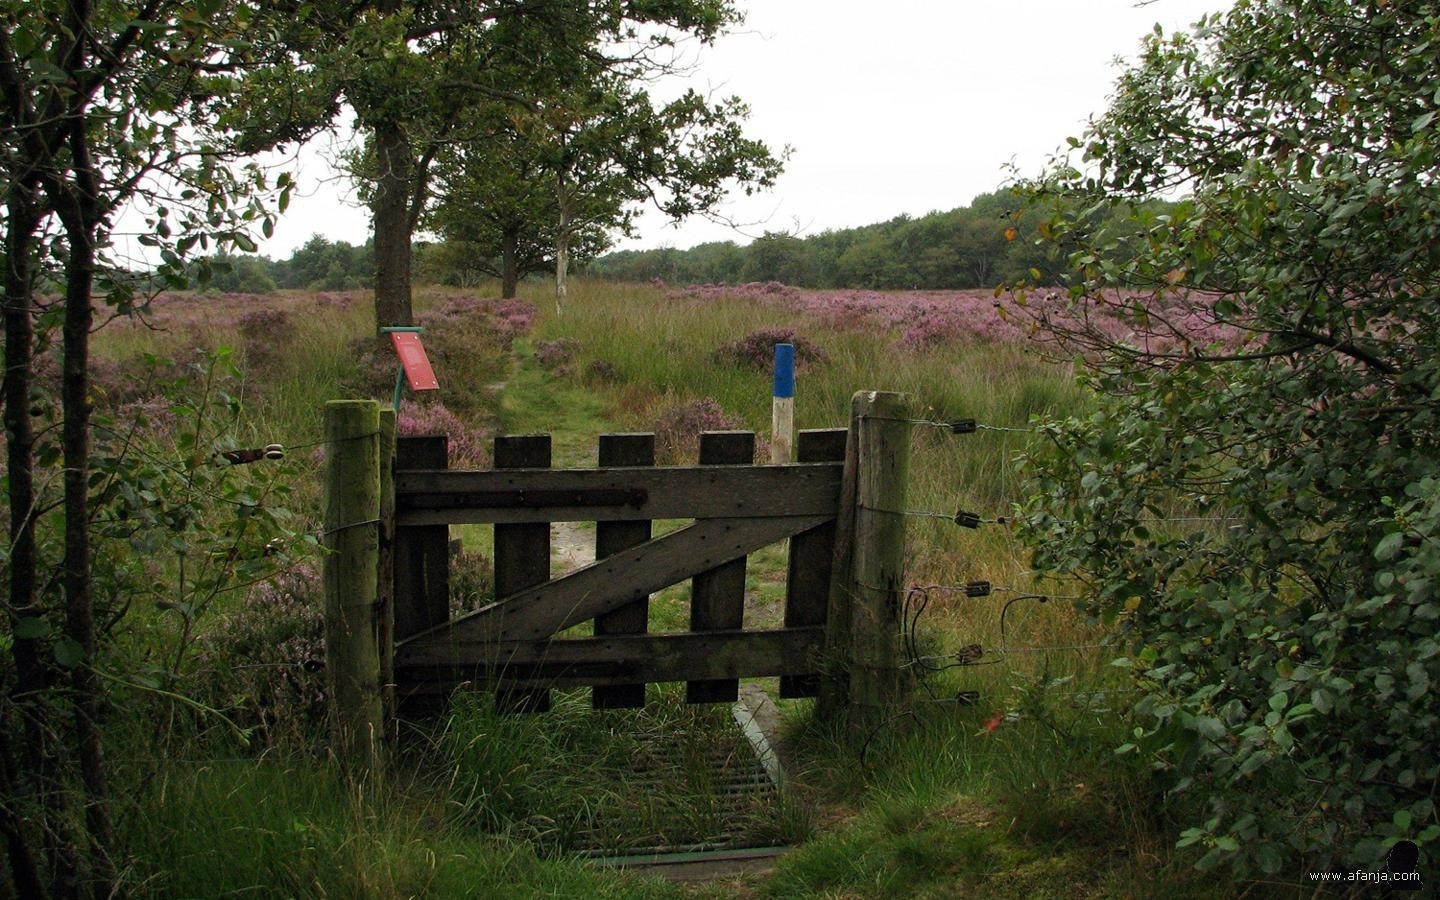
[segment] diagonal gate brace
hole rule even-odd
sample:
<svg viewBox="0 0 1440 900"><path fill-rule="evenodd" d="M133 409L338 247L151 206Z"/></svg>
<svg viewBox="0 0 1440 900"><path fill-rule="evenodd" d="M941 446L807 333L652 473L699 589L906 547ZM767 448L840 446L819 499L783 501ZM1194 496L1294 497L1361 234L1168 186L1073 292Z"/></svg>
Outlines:
<svg viewBox="0 0 1440 900"><path fill-rule="evenodd" d="M396 646L397 664L403 664L408 647L451 641L489 641L540 639L613 610L695 575L831 520L828 516L775 517L706 519L605 558L565 576L519 592L458 619L420 633Z"/></svg>

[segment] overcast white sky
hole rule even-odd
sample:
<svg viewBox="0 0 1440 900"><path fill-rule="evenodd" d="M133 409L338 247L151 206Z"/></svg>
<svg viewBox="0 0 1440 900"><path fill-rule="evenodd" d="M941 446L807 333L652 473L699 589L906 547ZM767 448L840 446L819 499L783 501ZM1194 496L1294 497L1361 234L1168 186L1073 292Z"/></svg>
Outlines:
<svg viewBox="0 0 1440 900"><path fill-rule="evenodd" d="M1088 116L1102 109L1118 72L1116 58L1134 56L1141 37L1158 22L1167 32L1186 27L1203 14L1228 7L1228 0L853 0L742 0L748 16L743 28L701 52L689 85L743 97L753 109L747 132L777 148L788 144L795 149L786 171L771 193L733 201L724 212L733 221L754 223L743 234L699 219L671 228L658 215L642 218L640 238L620 243L620 248L685 247L711 240L745 241L767 229L810 234L959 206L1002 183L1006 163L1014 162L1024 174L1036 174L1068 135L1078 134ZM354 204L343 180L329 176L324 138L298 157L301 191L261 252L283 258L314 233L359 244L369 236L369 214Z"/></svg>

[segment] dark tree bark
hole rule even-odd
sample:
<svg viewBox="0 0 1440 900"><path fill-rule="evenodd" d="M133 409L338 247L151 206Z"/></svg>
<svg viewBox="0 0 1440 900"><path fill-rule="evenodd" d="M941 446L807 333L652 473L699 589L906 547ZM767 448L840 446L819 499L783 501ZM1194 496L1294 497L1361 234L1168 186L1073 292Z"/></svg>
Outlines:
<svg viewBox="0 0 1440 900"><path fill-rule="evenodd" d="M96 646L91 569L89 483L91 424L89 364L89 337L93 322L92 302L97 234L102 220L98 174L94 168L87 136L88 106L80 105L70 123L69 145L72 177L68 183L57 177L46 186L66 233L68 249L63 327L62 426L64 537L65 552L62 583L65 600L66 636L81 648L81 661L70 670L75 712L75 737L85 801L85 820L90 842L91 891L95 896L111 896L115 882L109 855L114 844L100 726L104 697L94 666ZM90 18L87 0L72 0L71 11L79 35ZM83 62L82 41L77 41L75 69Z"/></svg>
<svg viewBox="0 0 1440 900"><path fill-rule="evenodd" d="M412 220L410 207L413 167L412 151L403 128L394 123L385 122L374 125L375 152L379 167L373 204L373 221L376 271L375 294L377 329L386 326L408 326L413 324L411 279L411 248Z"/></svg>
<svg viewBox="0 0 1440 900"><path fill-rule="evenodd" d="M4 869L0 869L0 898L39 898L45 895L44 884L23 817L11 804L20 793L18 785L21 777L18 762L10 745L10 736L5 728L0 727L0 794L12 802L0 803L0 833L4 840Z"/></svg>
<svg viewBox="0 0 1440 900"><path fill-rule="evenodd" d="M518 288L518 227L505 228L502 237L502 299L510 299L516 297Z"/></svg>
<svg viewBox="0 0 1440 900"><path fill-rule="evenodd" d="M7 206L4 330L5 336L4 422L6 431L9 490L9 538L10 546L8 608L13 639L12 652L16 665L17 699L24 708L38 703L46 684L46 672L41 660L39 639L20 636L14 629L21 619L42 617L37 601L35 521L34 447L36 438L31 415L35 339L31 295L33 240L40 221L33 189L19 184L13 190ZM40 734L32 732L43 727L44 717L27 713L26 758L40 754Z"/></svg>
<svg viewBox="0 0 1440 900"><path fill-rule="evenodd" d="M20 758L9 747L9 721L0 721L0 732L5 732L0 762L4 769L1 785L8 799L45 791L48 778L44 746L50 731L44 699L48 680L38 638L21 637L15 628L21 620L43 616L37 601L35 519L34 452L35 434L30 412L33 377L34 328L31 295L33 241L40 222L33 185L14 184L6 206L4 314L5 375L3 397L7 452L10 556L7 607L15 666L14 701L24 724ZM4 831L10 881L15 891L23 897L45 897L44 877L35 856L34 835L7 802L0 825ZM21 758L28 777L19 773Z"/></svg>

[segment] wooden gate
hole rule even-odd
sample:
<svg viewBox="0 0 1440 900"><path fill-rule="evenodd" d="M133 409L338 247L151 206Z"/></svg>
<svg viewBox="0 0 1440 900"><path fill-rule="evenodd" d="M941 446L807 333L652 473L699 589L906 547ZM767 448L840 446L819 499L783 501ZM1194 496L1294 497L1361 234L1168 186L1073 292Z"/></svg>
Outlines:
<svg viewBox="0 0 1440 900"><path fill-rule="evenodd" d="M378 770L396 708L423 708L466 686L493 688L505 707L536 711L548 707L550 689L590 687L596 708L641 706L647 683L684 681L690 703L734 701L741 677L780 676L781 697L819 696L821 716L847 715L853 736L885 719L907 689L899 655L909 406L902 394L856 393L849 428L800 432L796 464L753 465L755 436L748 432L712 432L701 436L700 465L655 467L653 434L602 435L597 469L552 470L548 434L497 437L493 470L448 470L445 436L394 439L394 412L369 401L334 401L326 406L327 463L325 521L326 647L335 740L341 756ZM494 525L494 599L472 612L450 619L450 525ZM744 623L746 557L761 548L789 540L783 627L757 631ZM595 563L551 579L550 523L595 522ZM649 633L649 595L688 579L692 583L688 632Z"/></svg>
<svg viewBox="0 0 1440 900"><path fill-rule="evenodd" d="M740 677L783 676L782 697L812 696L817 692L840 496L845 429L802 432L798 464L753 466L754 433L733 431L702 434L699 466L655 467L652 434L603 435L599 442L599 469L552 470L548 434L497 437L493 471L449 471L443 468L444 437L400 439L394 478L394 686L399 698L448 693L461 685L493 686L511 707L545 709L550 688L591 687L596 708L643 705L645 683L686 681L689 702L735 701ZM451 621L446 578L448 525L494 524L495 601ZM789 538L784 628L763 631L744 628L746 555ZM551 580L550 522L595 521L595 563ZM689 632L648 634L648 596L686 579L692 580ZM653 538L654 520L694 520ZM592 635L566 635L591 623Z"/></svg>

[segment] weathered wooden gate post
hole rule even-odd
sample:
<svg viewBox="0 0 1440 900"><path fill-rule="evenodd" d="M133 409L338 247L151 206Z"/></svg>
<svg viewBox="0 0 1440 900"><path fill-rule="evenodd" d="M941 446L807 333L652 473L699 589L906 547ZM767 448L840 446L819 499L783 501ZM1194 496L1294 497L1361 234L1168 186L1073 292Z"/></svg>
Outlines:
<svg viewBox="0 0 1440 900"><path fill-rule="evenodd" d="M892 716L908 696L909 683L902 670L902 628L901 599L904 589L905 502L910 440L908 396L896 393L865 391L854 394L841 495L827 627L826 655L833 670L823 678L819 714L832 717L844 708L851 737L862 739Z"/></svg>
<svg viewBox="0 0 1440 900"><path fill-rule="evenodd" d="M377 571L376 641L380 659L379 673L385 741L392 749L398 740L398 711L396 705L394 670L395 618L394 561L396 499L394 478L398 423L396 409L383 407L379 411L379 474L380 478L379 529L379 557Z"/></svg>
<svg viewBox="0 0 1440 900"><path fill-rule="evenodd" d="M324 544L328 552L324 558L326 665L332 735L337 757L354 774L374 784L382 775L384 728L381 675L380 635L377 623L381 504L380 406L374 400L328 401L324 411L326 458L324 517Z"/></svg>

